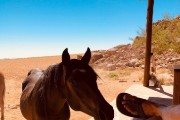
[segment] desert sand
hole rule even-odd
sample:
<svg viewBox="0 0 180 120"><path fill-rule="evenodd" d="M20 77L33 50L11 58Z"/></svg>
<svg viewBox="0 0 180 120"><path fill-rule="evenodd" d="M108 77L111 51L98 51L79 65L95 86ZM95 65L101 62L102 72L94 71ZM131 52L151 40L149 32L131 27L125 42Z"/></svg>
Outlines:
<svg viewBox="0 0 180 120"><path fill-rule="evenodd" d="M61 62L61 57L59 56L51 56L47 57L40 57L28 58L8 59L1 59L0 62L0 71L4 74L5 78L6 85L5 104L5 120L25 120L22 115L20 111L19 103L21 94L21 84L28 72L31 68L39 68L46 69L49 65ZM100 77L97 82L99 88L101 92L104 97L109 103L115 99L117 95L121 92L125 91L129 86L135 83L139 83L138 80L138 75L142 71L137 71L132 73L129 75L123 76L123 74L121 78L112 79L106 76L111 72L106 70L95 68L94 68L97 73ZM87 115L84 113L77 111L71 110L71 115L70 120L86 120L90 118L92 116ZM72 59L76 57L76 55L71 55Z"/></svg>

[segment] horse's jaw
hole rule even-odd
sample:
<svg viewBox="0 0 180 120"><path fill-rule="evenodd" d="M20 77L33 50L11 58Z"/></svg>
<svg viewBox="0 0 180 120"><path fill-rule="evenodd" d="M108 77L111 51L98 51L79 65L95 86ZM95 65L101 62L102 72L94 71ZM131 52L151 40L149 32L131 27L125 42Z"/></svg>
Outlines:
<svg viewBox="0 0 180 120"><path fill-rule="evenodd" d="M94 104L94 102L90 102L87 104L83 104L83 102L81 101L75 102L71 100L71 99L67 97L66 99L67 99L69 105L72 109L76 111L80 111L85 113L93 117L94 117L95 120L113 120L114 116L114 110L112 106L103 99L102 98L102 102L97 104ZM98 101L97 99L96 101Z"/></svg>
<svg viewBox="0 0 180 120"><path fill-rule="evenodd" d="M113 114L109 113L107 113L103 111L100 110L99 112L95 114L94 119L97 120L113 120L114 116L114 111Z"/></svg>
<svg viewBox="0 0 180 120"><path fill-rule="evenodd" d="M86 107L87 106L82 107L84 106L80 106L76 104L69 104L72 109L76 111L80 111L89 115L93 117L94 117L95 120L107 120L103 118L106 118L104 117L102 116L104 115L100 115L100 112L96 110L91 110Z"/></svg>
<svg viewBox="0 0 180 120"><path fill-rule="evenodd" d="M109 106L111 107L109 107L106 109L99 109L101 110L95 109L97 110L83 109L83 110L80 108L76 109L78 108L72 109L74 110L81 111L93 117L94 119L95 120L113 120L114 116L114 112L113 107Z"/></svg>

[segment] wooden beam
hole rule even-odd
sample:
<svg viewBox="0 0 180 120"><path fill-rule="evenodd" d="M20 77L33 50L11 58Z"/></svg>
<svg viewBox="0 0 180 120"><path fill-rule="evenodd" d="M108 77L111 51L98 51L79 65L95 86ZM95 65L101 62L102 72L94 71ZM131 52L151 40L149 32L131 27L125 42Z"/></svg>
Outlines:
<svg viewBox="0 0 180 120"><path fill-rule="evenodd" d="M180 104L180 64L178 65L174 65L174 82L173 95L173 104L175 105Z"/></svg>
<svg viewBox="0 0 180 120"><path fill-rule="evenodd" d="M146 88L147 87L149 86L150 72L150 59L152 54L151 53L151 49L152 33L152 28L153 12L154 0L148 0L147 16L146 32L146 48L145 61L145 65L144 76L144 80L143 84Z"/></svg>

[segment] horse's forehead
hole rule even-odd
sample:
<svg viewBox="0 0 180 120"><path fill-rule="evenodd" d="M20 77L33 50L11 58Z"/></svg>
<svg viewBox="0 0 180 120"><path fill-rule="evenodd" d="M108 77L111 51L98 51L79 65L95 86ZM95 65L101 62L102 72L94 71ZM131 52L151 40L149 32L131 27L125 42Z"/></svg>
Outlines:
<svg viewBox="0 0 180 120"><path fill-rule="evenodd" d="M75 68L84 68L85 67L83 63L79 60L75 59L72 59L70 62L70 67Z"/></svg>
<svg viewBox="0 0 180 120"><path fill-rule="evenodd" d="M77 68L78 69L74 69L73 68L72 73L76 74L77 72L83 74L85 74L89 72L85 69L81 69Z"/></svg>
<svg viewBox="0 0 180 120"><path fill-rule="evenodd" d="M71 59L70 62L69 67L68 67L70 71L78 70L82 73L88 73L86 72L90 73L95 74L97 73L94 73L93 69L87 64L82 62L81 60L73 59Z"/></svg>
<svg viewBox="0 0 180 120"><path fill-rule="evenodd" d="M81 63L81 60L75 59L71 59L70 62L72 64L76 64Z"/></svg>

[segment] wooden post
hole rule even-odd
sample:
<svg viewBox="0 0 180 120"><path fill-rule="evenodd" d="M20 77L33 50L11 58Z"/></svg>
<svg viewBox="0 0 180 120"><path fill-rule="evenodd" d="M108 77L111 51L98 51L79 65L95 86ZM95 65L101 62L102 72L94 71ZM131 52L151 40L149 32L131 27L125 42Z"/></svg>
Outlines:
<svg viewBox="0 0 180 120"><path fill-rule="evenodd" d="M173 96L173 104L175 105L180 104L180 65L174 65L174 83Z"/></svg>
<svg viewBox="0 0 180 120"><path fill-rule="evenodd" d="M154 0L148 0L147 16L146 32L146 48L145 65L144 76L144 80L143 84L146 88L147 87L149 86L150 72L150 63L151 51L152 31L152 26L153 12Z"/></svg>

